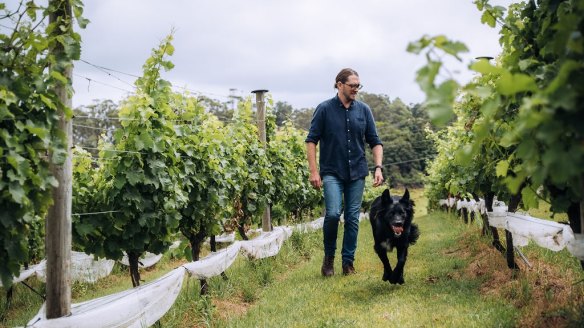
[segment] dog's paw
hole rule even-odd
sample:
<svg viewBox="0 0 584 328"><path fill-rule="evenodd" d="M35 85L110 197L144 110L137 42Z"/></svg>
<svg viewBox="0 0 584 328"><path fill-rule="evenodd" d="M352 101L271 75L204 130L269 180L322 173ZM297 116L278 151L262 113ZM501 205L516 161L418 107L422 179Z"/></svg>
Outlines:
<svg viewBox="0 0 584 328"><path fill-rule="evenodd" d="M395 271L394 271L391 276L389 280L390 283L393 284L398 284L403 285L405 282L403 276L404 275L398 274L397 275Z"/></svg>
<svg viewBox="0 0 584 328"><path fill-rule="evenodd" d="M382 278L383 281L387 281L391 280L392 273L390 270L389 272L385 271Z"/></svg>

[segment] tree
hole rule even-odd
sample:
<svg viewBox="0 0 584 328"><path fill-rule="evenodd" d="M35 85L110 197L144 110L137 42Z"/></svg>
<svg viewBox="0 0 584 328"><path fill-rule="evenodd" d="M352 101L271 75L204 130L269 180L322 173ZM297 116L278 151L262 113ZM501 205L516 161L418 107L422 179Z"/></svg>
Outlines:
<svg viewBox="0 0 584 328"><path fill-rule="evenodd" d="M117 118L118 112L118 105L111 100L104 100L100 101L94 100L93 104L79 107L74 110L73 139L74 145L92 149L87 149L94 157L97 157L97 149L99 141L103 137L107 141L112 143L114 131L121 126Z"/></svg>
<svg viewBox="0 0 584 328"><path fill-rule="evenodd" d="M286 102L277 101L274 107L274 113L276 117L275 120L276 125L279 127L283 126L284 122L286 121L290 121L292 118L292 114L294 110L292 106Z"/></svg>
<svg viewBox="0 0 584 328"><path fill-rule="evenodd" d="M292 121L294 122L294 126L300 129L307 131L309 130L312 119L314 108L302 108L304 109L294 110L292 114Z"/></svg>
<svg viewBox="0 0 584 328"><path fill-rule="evenodd" d="M425 161L434 155L433 145L427 138L426 126L428 122L427 116L424 115L425 111L418 106L414 115L414 111L397 97L393 102L385 95L364 93L360 95L360 99L369 105L376 121L378 135L384 144L383 155L383 162L387 163L384 174L389 177L389 181L392 186L403 185L421 185L423 173L425 169ZM368 152L368 162L372 161L371 154Z"/></svg>

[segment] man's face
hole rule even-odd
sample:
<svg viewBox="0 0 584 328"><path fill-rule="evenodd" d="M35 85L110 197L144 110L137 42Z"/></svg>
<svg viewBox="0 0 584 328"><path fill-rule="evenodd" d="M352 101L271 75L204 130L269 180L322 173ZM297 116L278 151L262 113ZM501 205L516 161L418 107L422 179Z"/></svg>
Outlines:
<svg viewBox="0 0 584 328"><path fill-rule="evenodd" d="M360 88L360 82L359 77L355 75L351 75L350 77L349 75L347 82L343 83L339 82L339 87L338 85L339 90L345 98L352 101L356 99L356 96Z"/></svg>

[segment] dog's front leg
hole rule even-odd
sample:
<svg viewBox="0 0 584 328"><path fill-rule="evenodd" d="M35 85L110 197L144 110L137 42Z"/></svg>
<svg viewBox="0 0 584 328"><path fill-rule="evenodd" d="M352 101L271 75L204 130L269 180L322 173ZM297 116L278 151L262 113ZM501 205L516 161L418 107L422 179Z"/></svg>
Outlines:
<svg viewBox="0 0 584 328"><path fill-rule="evenodd" d="M386 281L390 280L392 273L392 271L387 254L387 250L382 246L377 243L374 245L374 249L383 264L384 270L382 281Z"/></svg>
<svg viewBox="0 0 584 328"><path fill-rule="evenodd" d="M403 273L405 264L407 258L408 248L407 246L401 246L401 245L397 247L397 263L395 268L392 273L390 281L390 283L394 284L398 283L399 284L404 284L405 282L403 277Z"/></svg>

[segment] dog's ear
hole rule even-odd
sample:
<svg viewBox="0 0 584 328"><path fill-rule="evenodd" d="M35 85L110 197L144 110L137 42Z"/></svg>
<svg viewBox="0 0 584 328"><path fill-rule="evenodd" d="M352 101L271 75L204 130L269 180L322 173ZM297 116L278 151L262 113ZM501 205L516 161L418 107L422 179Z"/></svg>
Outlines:
<svg viewBox="0 0 584 328"><path fill-rule="evenodd" d="M393 201L390 195L390 193L389 189L386 189L382 194L381 198L382 202L383 205L387 205L392 204Z"/></svg>
<svg viewBox="0 0 584 328"><path fill-rule="evenodd" d="M401 199L400 202L407 203L405 204L409 203L410 199L410 196L409 191L406 187L404 194Z"/></svg>

